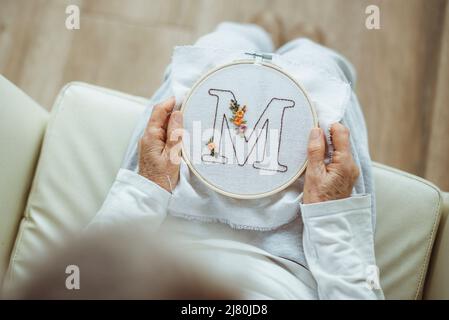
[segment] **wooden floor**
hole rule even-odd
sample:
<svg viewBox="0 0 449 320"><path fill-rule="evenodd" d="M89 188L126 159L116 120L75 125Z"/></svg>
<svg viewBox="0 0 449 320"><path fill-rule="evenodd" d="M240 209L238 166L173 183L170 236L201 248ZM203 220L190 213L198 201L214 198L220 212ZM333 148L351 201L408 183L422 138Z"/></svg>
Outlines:
<svg viewBox="0 0 449 320"><path fill-rule="evenodd" d="M212 30L217 23L226 20L246 22L259 11L270 10L281 16L287 29L300 22L321 28L326 36L326 44L347 56L354 64L358 72L357 93L365 111L370 137L370 146L373 159L430 179L444 189L449 191L449 6L446 0L320 0L113 0L0 0L0 72L49 110L61 86L70 81L79 80L143 96L150 96L160 84L164 68L169 63L173 45L192 43L199 36ZM78 4L81 10L81 30L69 31L64 26L66 16L65 9L68 4ZM381 30L367 30L365 26L365 7L370 4L378 4L381 11Z"/></svg>

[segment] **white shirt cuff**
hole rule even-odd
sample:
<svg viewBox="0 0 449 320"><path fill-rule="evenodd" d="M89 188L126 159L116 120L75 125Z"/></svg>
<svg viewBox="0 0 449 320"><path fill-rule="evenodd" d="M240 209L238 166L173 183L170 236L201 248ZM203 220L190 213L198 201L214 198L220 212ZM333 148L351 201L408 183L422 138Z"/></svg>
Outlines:
<svg viewBox="0 0 449 320"><path fill-rule="evenodd" d="M137 189L152 199L153 202L163 208L166 208L168 205L171 197L171 193L161 187L157 184L133 171L126 169L120 169L116 177L116 181L129 185Z"/></svg>
<svg viewBox="0 0 449 320"><path fill-rule="evenodd" d="M303 218L312 217L319 217L319 216L336 214L344 212L369 208L371 207L371 198L370 194L360 194L358 195L354 195L345 199L333 200L323 202L308 204L303 204L301 200L300 206Z"/></svg>

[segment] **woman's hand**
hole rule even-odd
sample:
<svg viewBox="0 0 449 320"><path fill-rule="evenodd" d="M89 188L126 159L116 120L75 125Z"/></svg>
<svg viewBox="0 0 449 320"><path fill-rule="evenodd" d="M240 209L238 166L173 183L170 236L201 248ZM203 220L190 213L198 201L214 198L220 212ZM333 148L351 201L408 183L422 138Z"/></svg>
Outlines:
<svg viewBox="0 0 449 320"><path fill-rule="evenodd" d="M154 107L146 129L139 143L139 174L144 177L154 182L169 192L177 185L179 178L180 157L182 133L182 113L179 111L172 112L176 101L172 98Z"/></svg>
<svg viewBox="0 0 449 320"><path fill-rule="evenodd" d="M325 139L323 130L320 128L313 128L310 134L308 149L308 165L306 170L305 181L303 196L303 203L308 204L326 201L346 198L350 196L354 185L359 175L359 170L354 161L351 152L349 137L349 129L339 123L335 123L331 127L330 131L332 140L334 147L334 152L332 158L332 162L326 166L324 162L325 156Z"/></svg>

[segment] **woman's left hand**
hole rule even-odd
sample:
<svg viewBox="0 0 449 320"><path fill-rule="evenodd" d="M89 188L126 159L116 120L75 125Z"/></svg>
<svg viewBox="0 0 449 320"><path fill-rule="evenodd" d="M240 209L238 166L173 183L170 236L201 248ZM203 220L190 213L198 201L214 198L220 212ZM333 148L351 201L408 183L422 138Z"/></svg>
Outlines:
<svg viewBox="0 0 449 320"><path fill-rule="evenodd" d="M303 203L308 204L332 200L336 200L350 197L354 185L359 175L359 170L352 156L349 137L350 133L348 128L339 123L335 123L331 127L330 131L332 140L334 147L334 152L332 158L332 162L326 166L324 161L325 159L325 139L323 130L319 128L312 129L309 139L308 152L308 165L306 171L303 198Z"/></svg>

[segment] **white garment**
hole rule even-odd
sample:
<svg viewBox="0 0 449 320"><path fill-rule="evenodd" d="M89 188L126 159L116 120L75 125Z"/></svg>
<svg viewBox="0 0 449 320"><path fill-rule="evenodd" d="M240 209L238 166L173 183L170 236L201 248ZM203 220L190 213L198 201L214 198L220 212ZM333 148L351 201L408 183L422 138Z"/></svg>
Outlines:
<svg viewBox="0 0 449 320"><path fill-rule="evenodd" d="M167 215L167 209L171 199L171 194L145 178L129 170L121 169L102 207L87 229L92 230L110 225L127 223L137 219L143 223L147 223L149 230L155 231L161 228L182 233L183 242L194 244L187 247L203 256L202 262L223 271L223 277L238 278L239 287L245 294L245 298L296 299L383 299L382 289L372 289L372 284L378 284L378 278L375 272L375 261L371 212L371 197L367 195L315 204L301 205L301 209L304 226L303 246L309 270L305 267L269 253L249 244L251 239L233 239L232 232L237 231L224 224L213 224L195 223ZM168 227L181 222L177 230L173 230ZM227 269L220 265L223 261L229 266L236 266ZM223 238L226 233L229 238Z"/></svg>

